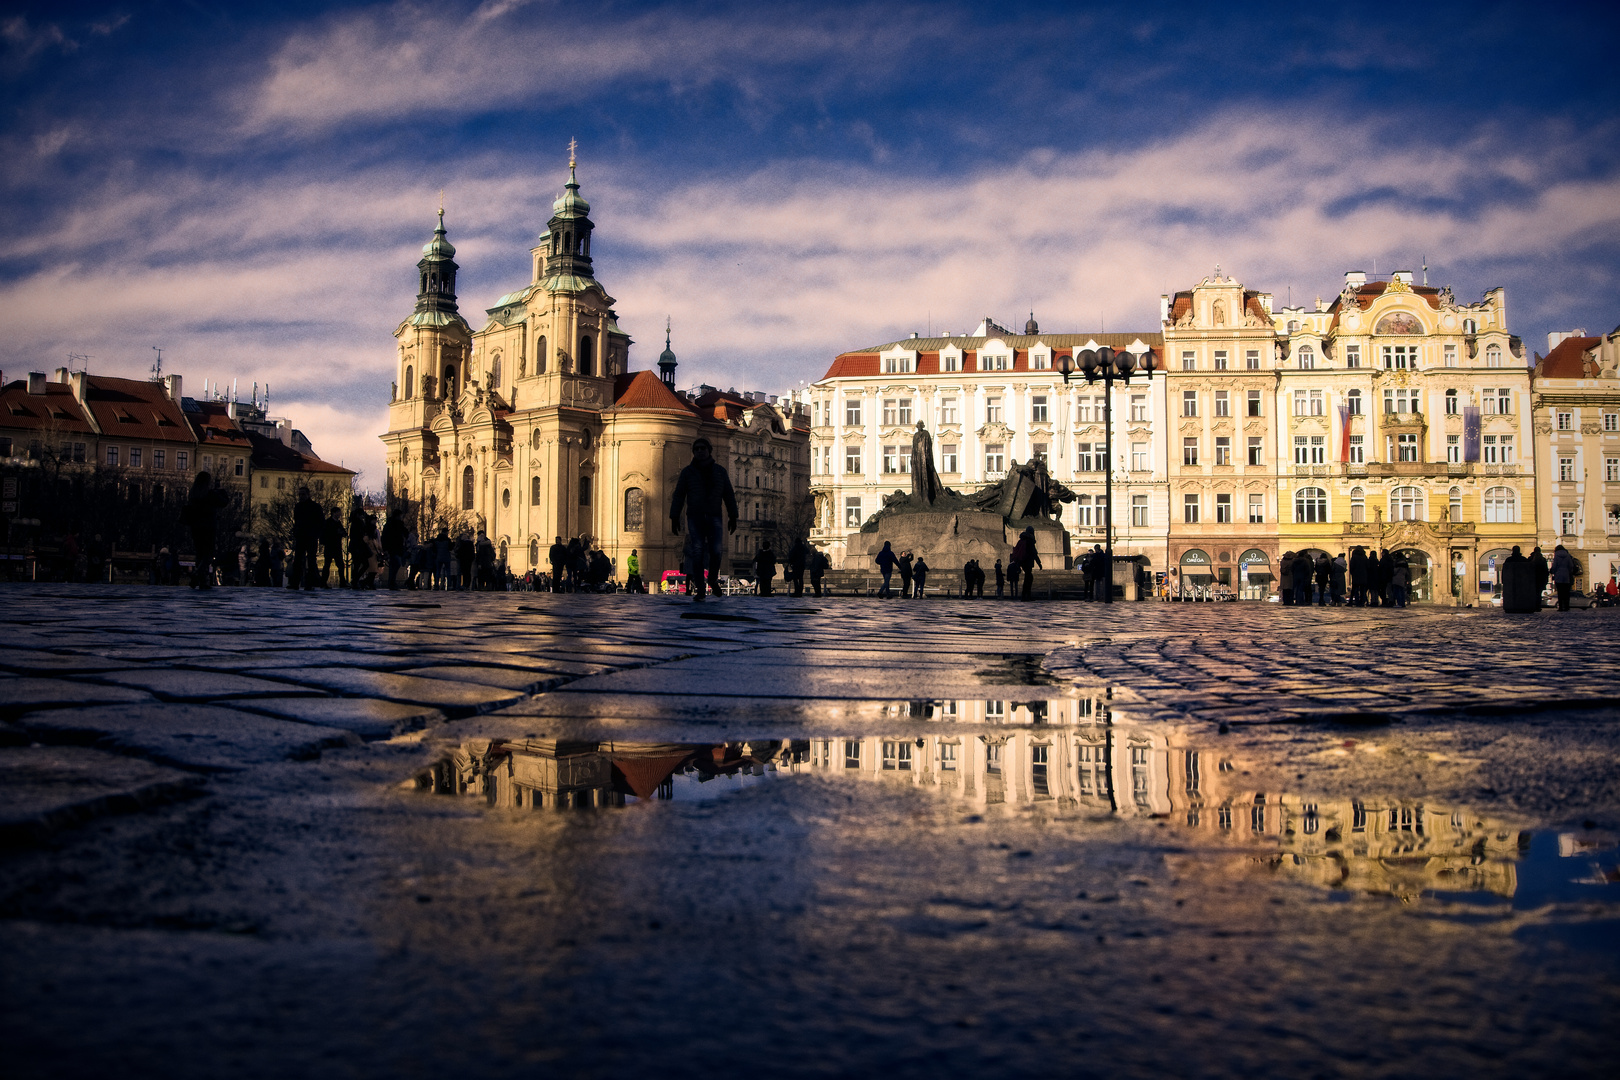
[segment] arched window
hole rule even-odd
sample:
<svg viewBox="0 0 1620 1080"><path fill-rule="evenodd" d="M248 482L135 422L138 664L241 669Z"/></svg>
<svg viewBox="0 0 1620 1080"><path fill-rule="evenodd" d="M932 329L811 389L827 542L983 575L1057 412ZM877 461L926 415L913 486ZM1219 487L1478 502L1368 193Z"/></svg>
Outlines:
<svg viewBox="0 0 1620 1080"><path fill-rule="evenodd" d="M1363 488L1357 486L1352 489L1350 494L1351 506L1350 522L1355 523L1365 523L1365 494Z"/></svg>
<svg viewBox="0 0 1620 1080"><path fill-rule="evenodd" d="M1313 349L1307 345L1302 345L1297 352L1297 365L1299 369L1306 370L1314 369L1315 365L1315 354Z"/></svg>
<svg viewBox="0 0 1620 1080"><path fill-rule="evenodd" d="M1404 486L1393 489L1390 495L1389 512L1389 521L1417 520L1425 520L1423 492L1417 487Z"/></svg>
<svg viewBox="0 0 1620 1080"><path fill-rule="evenodd" d="M427 498L428 506L428 511L430 515L436 514L437 510L437 494L429 494Z"/></svg>
<svg viewBox="0 0 1620 1080"><path fill-rule="evenodd" d="M579 480L579 505L584 506L589 506L592 502L592 478L588 476L582 476Z"/></svg>
<svg viewBox="0 0 1620 1080"><path fill-rule="evenodd" d="M508 545L506 541L502 540L499 546L498 557L500 564L504 567L508 562Z"/></svg>
<svg viewBox="0 0 1620 1080"><path fill-rule="evenodd" d="M1463 514L1462 493L1459 487L1454 486L1449 489L1448 496L1448 511L1449 519L1453 522L1461 521Z"/></svg>
<svg viewBox="0 0 1620 1080"><path fill-rule="evenodd" d="M630 487L624 491L624 531L629 532L641 532L644 528L644 502L642 489L638 487Z"/></svg>
<svg viewBox="0 0 1620 1080"><path fill-rule="evenodd" d="M1483 499L1484 519L1486 523L1516 523L1518 519L1518 508L1515 490L1508 487L1493 487L1485 491Z"/></svg>
<svg viewBox="0 0 1620 1080"><path fill-rule="evenodd" d="M578 370L581 375L591 375L595 374L593 339L588 335L581 335L579 350L579 361Z"/></svg>
<svg viewBox="0 0 1620 1080"><path fill-rule="evenodd" d="M1352 389L1347 392L1346 399L1347 410L1350 415L1361 415L1363 411L1363 400L1361 391L1358 389Z"/></svg>
<svg viewBox="0 0 1620 1080"><path fill-rule="evenodd" d="M1295 508L1295 523L1327 523L1327 495L1325 489L1317 487L1305 487L1296 491Z"/></svg>
<svg viewBox="0 0 1620 1080"><path fill-rule="evenodd" d="M474 496L475 488L474 471L471 466L466 466L463 471L462 482L462 510L470 510L474 509Z"/></svg>
<svg viewBox="0 0 1620 1080"><path fill-rule="evenodd" d="M489 389L498 390L502 383L502 359L500 354L496 353L491 360L489 376Z"/></svg>
<svg viewBox="0 0 1620 1080"><path fill-rule="evenodd" d="M532 539L529 543L529 562L531 567L539 565L540 546L538 539Z"/></svg>
<svg viewBox="0 0 1620 1080"><path fill-rule="evenodd" d="M456 388L456 372L454 366L450 365L445 367L443 375L442 390L442 396L447 400L454 397Z"/></svg>
<svg viewBox="0 0 1620 1080"><path fill-rule="evenodd" d="M539 449L541 445L541 434L539 429L535 428L531 432L530 444L532 449Z"/></svg>
<svg viewBox="0 0 1620 1080"><path fill-rule="evenodd" d="M538 506L541 504L542 492L541 477L537 476L533 476L530 483L531 506Z"/></svg>
<svg viewBox="0 0 1620 1080"><path fill-rule="evenodd" d="M546 374L548 361L547 350L547 339L545 335L540 335L537 340L535 355L536 359L535 370L536 375Z"/></svg>
<svg viewBox="0 0 1620 1080"><path fill-rule="evenodd" d="M1486 354L1486 366L1489 368L1498 368L1502 367L1502 353L1499 346L1494 345L1487 347Z"/></svg>
<svg viewBox="0 0 1620 1080"><path fill-rule="evenodd" d="M1446 415L1456 415L1459 411L1459 398L1457 389L1447 389L1444 396L1445 410Z"/></svg>
<svg viewBox="0 0 1620 1080"><path fill-rule="evenodd" d="M404 397L409 400L414 394L414 367L408 364L405 372L404 389Z"/></svg>

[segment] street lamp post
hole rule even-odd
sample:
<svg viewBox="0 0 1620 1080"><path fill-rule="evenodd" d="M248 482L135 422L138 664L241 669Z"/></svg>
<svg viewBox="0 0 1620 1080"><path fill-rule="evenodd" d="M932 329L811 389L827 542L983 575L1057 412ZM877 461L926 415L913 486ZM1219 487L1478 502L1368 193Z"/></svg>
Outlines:
<svg viewBox="0 0 1620 1080"><path fill-rule="evenodd" d="M1059 358L1058 367L1066 386L1075 374L1082 374L1089 385L1101 380L1104 386L1105 462L1105 508L1104 516L1106 559L1105 602L1113 602L1112 570L1113 566L1112 433L1112 391L1115 380L1128 385L1138 368L1145 379L1150 380L1158 365L1151 347L1142 354L1140 361L1128 350L1114 350L1106 345L1094 350L1085 348L1076 357L1065 355Z"/></svg>

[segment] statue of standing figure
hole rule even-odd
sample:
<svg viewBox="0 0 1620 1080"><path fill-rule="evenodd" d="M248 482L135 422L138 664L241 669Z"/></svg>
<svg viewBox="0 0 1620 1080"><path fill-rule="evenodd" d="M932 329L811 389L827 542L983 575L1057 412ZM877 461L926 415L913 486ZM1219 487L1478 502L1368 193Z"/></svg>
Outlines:
<svg viewBox="0 0 1620 1080"><path fill-rule="evenodd" d="M911 466L912 470L912 497L923 505L932 506L942 489L932 458L932 440L923 421L918 420L912 442Z"/></svg>

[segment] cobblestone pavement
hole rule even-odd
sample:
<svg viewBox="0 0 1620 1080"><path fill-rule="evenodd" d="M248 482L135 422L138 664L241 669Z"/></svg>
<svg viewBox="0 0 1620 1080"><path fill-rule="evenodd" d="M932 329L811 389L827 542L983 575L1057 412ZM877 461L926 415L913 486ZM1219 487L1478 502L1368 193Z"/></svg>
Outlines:
<svg viewBox="0 0 1620 1080"><path fill-rule="evenodd" d="M0 971L0 1033L27 1075L416 1075L470 1067L493 1077L553 1066L583 1076L650 1067L684 1076L749 1066L796 1074L1121 1074L1502 1075L1527 1069L1606 1076L1620 1042L1604 1019L1620 1007L1618 612L1399 611L1199 605L730 598L700 606L668 597L174 590L39 585L0 590ZM585 798L592 812L538 813Z"/></svg>

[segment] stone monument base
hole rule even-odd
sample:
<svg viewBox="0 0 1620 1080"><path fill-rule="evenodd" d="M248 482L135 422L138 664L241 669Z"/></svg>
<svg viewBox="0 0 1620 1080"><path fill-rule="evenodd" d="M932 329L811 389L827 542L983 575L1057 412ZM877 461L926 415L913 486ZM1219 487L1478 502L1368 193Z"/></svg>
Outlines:
<svg viewBox="0 0 1620 1080"><path fill-rule="evenodd" d="M958 573L966 562L976 558L988 573L998 558L1005 565L1024 527L1035 528L1036 548L1045 570L1069 568L1069 536L1066 529L1052 519L1034 518L1007 523L998 513L980 510L950 510L946 511L918 511L879 517L864 530L849 534L842 570L871 570L874 559L887 540L896 556L907 550L927 561L933 573Z"/></svg>

